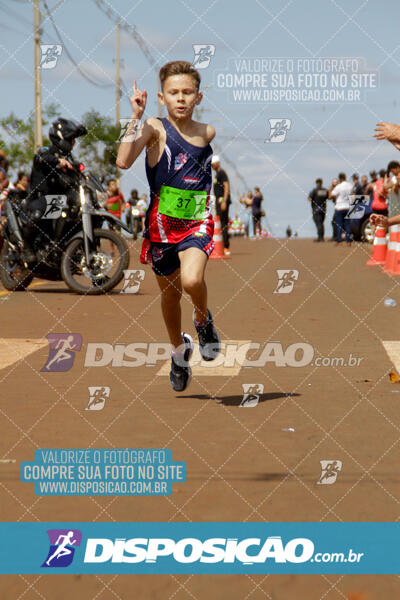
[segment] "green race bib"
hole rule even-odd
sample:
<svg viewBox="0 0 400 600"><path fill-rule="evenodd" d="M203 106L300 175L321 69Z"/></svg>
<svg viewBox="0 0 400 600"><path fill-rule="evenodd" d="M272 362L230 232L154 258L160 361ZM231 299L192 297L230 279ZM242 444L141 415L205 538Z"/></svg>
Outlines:
<svg viewBox="0 0 400 600"><path fill-rule="evenodd" d="M160 191L158 212L165 215L181 219L196 220L204 220L206 212L207 191L185 190L163 185Z"/></svg>

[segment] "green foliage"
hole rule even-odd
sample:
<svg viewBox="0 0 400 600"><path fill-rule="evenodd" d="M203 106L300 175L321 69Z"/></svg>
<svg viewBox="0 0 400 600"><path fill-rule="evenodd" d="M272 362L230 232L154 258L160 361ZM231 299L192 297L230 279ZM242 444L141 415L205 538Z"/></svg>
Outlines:
<svg viewBox="0 0 400 600"><path fill-rule="evenodd" d="M88 130L88 134L79 139L79 158L93 171L99 176L104 178L119 177L119 171L115 164L119 145L118 139L119 133L119 128L110 117L105 117L93 109L83 115L82 121Z"/></svg>

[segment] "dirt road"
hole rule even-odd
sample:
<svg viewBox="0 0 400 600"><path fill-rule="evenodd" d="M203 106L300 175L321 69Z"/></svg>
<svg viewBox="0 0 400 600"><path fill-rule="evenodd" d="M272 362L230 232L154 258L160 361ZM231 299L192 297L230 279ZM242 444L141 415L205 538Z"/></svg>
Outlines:
<svg viewBox="0 0 400 600"><path fill-rule="evenodd" d="M1 457L17 461L0 464L2 521L397 521L400 514L400 481L399 468L400 386L389 383L388 372L398 359L396 343L390 347L390 358L383 342L399 340L400 280L383 274L379 267L366 267L370 246L334 247L332 243L316 244L309 240L233 240L231 260L210 261L207 268L208 300L223 342L260 343L248 356L258 358L266 343L276 342L265 366L217 367L212 374L197 368L189 388L180 395L172 391L160 360L153 366L129 367L125 366L84 367L89 343L128 344L139 342L167 342L167 335L161 320L158 288L149 267L138 294L113 293L102 298L72 295L62 283L36 282L26 293L0 293ZM393 599L400 596L400 578L393 576L73 576L29 576L5 576L0 584L1 597L9 599L66 598L106 600L113 598L202 599L340 600L355 592L353 600ZM175 484L170 497L36 497L32 484L19 481L19 462L33 459L36 448L113 448L170 448L174 459L187 461L187 482ZM65 372L42 372L48 356L48 333L79 333L83 339L71 369ZM90 386L108 386L111 392L102 410L87 410ZM320 485L322 460L342 462L334 485ZM299 271L290 293L274 293L278 284L277 270ZM264 385L257 407L243 407L243 384ZM294 344L309 345L314 355L309 365L295 367L285 363L300 361L302 352ZM183 301L183 328L193 335L192 310L187 297ZM132 246L130 268L139 270L138 246ZM397 307L384 306L385 297L397 300Z"/></svg>

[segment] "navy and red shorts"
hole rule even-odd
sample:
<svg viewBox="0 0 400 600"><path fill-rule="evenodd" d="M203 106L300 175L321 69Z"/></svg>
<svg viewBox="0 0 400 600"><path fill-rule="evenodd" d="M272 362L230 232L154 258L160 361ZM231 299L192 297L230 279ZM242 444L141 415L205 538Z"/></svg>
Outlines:
<svg viewBox="0 0 400 600"><path fill-rule="evenodd" d="M141 262L151 264L156 275L163 276L167 276L173 273L181 265L178 253L192 247L202 250L209 257L214 248L214 241L209 235L199 232L195 232L188 236L178 243L166 243L150 242L144 239L141 258Z"/></svg>

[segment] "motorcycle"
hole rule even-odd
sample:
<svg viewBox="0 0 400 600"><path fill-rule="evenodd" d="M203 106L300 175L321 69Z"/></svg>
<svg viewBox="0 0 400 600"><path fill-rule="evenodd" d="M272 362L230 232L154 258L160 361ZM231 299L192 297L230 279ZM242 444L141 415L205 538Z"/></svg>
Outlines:
<svg viewBox="0 0 400 600"><path fill-rule="evenodd" d="M140 207L135 206L128 202L125 203L125 208L127 212L126 217L127 223L129 230L133 235L133 239L136 240L139 234L142 230L142 219L145 215L145 211Z"/></svg>
<svg viewBox="0 0 400 600"><path fill-rule="evenodd" d="M111 228L103 229L103 223L118 226L131 233L121 221L102 207L101 203L105 190L99 178L90 172L85 172L84 166L72 160L76 183L68 195L54 195L45 197L46 207L32 228L33 218L26 201L17 190L9 190L4 202L5 222L2 229L4 241L0 254L0 279L6 289L14 291L23 290L31 283L34 277L55 281L63 280L72 291L81 294L95 295L107 292L116 286L123 278L125 269L129 267L129 249L124 239ZM24 256L26 230L30 231L33 238L31 245L36 261L27 263Z"/></svg>

